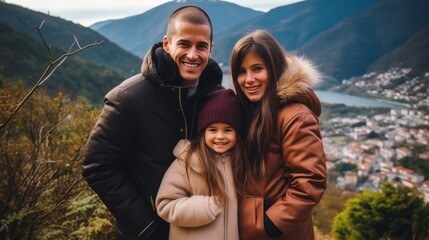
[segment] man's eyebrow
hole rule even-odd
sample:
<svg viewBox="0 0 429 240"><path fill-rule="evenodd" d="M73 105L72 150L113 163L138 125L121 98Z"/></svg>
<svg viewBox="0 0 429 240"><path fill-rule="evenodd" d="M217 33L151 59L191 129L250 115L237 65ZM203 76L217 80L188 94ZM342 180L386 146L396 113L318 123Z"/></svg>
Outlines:
<svg viewBox="0 0 429 240"><path fill-rule="evenodd" d="M190 41L186 39L180 39L176 42L181 43L189 43Z"/></svg>

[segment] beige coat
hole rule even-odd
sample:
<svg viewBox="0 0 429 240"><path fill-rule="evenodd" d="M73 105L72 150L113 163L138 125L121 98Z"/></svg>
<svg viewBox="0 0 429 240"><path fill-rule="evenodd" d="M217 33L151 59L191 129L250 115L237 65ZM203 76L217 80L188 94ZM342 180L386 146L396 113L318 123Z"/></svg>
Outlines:
<svg viewBox="0 0 429 240"><path fill-rule="evenodd" d="M177 158L171 165L165 174L160 187L156 200L156 206L159 216L170 223L170 229L169 238L176 240L210 240L214 239L225 240L238 240L237 211L237 197L235 191L231 166L231 160L229 156L225 155L220 156L216 159L218 168L222 173L227 186L226 187L228 198L222 207L218 206L214 201L212 197L208 196L208 186L202 174L202 165L194 154L191 159L192 168L189 172L189 177L187 176L184 161L178 156L186 150L190 143L185 140L180 140L173 152Z"/></svg>
<svg viewBox="0 0 429 240"><path fill-rule="evenodd" d="M326 169L323 145L318 123L318 117L321 112L321 105L317 97L312 89L315 83L320 80L320 75L312 65L304 59L291 56L287 58L288 64L288 70L279 82L277 87L281 105L278 113L277 124L279 132L270 145L269 155L265 165L266 169L266 174L255 182L248 184L247 189L249 196L245 199L240 199L239 218L240 239L245 240L257 240L270 239L264 231L263 217L265 212L283 234L279 239L298 240L313 240L314 236L312 220L312 211L323 196L326 186Z"/></svg>

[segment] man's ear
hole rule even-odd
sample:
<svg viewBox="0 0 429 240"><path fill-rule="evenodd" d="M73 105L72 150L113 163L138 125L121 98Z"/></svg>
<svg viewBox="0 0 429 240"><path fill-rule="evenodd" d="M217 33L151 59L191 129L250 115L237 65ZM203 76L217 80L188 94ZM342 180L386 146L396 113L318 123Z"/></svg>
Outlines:
<svg viewBox="0 0 429 240"><path fill-rule="evenodd" d="M167 52L169 52L169 44L170 44L168 39L167 36L164 36L163 39L163 49Z"/></svg>

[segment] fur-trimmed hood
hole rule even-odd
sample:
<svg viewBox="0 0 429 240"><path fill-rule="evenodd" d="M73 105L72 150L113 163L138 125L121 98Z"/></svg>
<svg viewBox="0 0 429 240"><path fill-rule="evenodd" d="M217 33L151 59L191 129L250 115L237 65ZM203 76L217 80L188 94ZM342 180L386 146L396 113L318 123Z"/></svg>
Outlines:
<svg viewBox="0 0 429 240"><path fill-rule="evenodd" d="M321 104L316 94L315 95L314 89L322 80L322 74L320 73L312 62L305 58L294 55L288 54L286 58L288 64L287 69L280 79L277 84L277 93L281 104L284 104L292 102L296 102L304 104L312 110L315 115L319 116L321 113Z"/></svg>

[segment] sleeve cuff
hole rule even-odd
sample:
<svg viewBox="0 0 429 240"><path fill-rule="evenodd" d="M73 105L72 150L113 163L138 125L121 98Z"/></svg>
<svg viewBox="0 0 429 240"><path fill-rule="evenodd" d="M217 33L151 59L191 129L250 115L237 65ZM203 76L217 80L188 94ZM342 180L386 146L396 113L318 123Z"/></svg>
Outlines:
<svg viewBox="0 0 429 240"><path fill-rule="evenodd" d="M271 220L267 215L267 214L264 213L264 225L265 233L271 238L275 238L280 236L283 234Z"/></svg>

